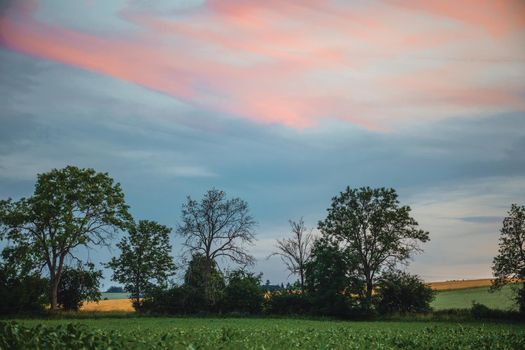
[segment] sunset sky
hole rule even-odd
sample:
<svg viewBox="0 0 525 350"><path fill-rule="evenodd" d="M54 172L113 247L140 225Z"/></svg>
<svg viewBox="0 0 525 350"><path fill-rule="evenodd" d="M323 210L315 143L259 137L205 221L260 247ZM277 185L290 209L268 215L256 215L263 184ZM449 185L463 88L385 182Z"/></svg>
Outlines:
<svg viewBox="0 0 525 350"><path fill-rule="evenodd" d="M331 198L348 186L395 187L403 204L409 204L422 228L430 231L431 241L409 267L428 281L491 276L491 259L496 253L501 220L512 203L525 204L525 0L317 1L139 0L0 0L0 198L30 196L38 173L71 164L107 172L122 185L135 219L154 219L175 229L186 195L198 198L213 186L247 200L257 224L257 242L251 251L259 261L253 269L274 282L286 282L288 275L277 257L266 260L276 239L288 234L288 220L302 217L312 229L324 217ZM89 251L85 255L96 262L106 262L116 249ZM174 252L180 251L180 240L174 237Z"/></svg>

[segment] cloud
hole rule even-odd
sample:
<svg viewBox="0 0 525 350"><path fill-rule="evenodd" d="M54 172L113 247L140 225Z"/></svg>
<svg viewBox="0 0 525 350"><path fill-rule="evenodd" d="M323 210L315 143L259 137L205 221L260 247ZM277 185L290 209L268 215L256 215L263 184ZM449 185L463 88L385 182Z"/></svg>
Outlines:
<svg viewBox="0 0 525 350"><path fill-rule="evenodd" d="M459 220L472 223L483 223L481 224L488 223L501 223L504 217L500 216L468 216L466 217L461 217L457 219Z"/></svg>
<svg viewBox="0 0 525 350"><path fill-rule="evenodd" d="M371 130L384 132L411 123L463 116L485 116L495 113L524 111L523 92L525 48L519 41L525 26L519 15L524 13L523 6L510 0L497 3L484 2L475 6L444 6L439 2L406 4L393 1L345 4L310 1L299 4L278 2L232 2L228 1L188 2L164 12L146 9L141 2L132 2L119 9L95 4L107 24L111 18L128 25L117 29L105 24L97 33L60 19L56 22L48 21L59 5L40 3L29 6L14 5L0 20L2 31L0 45L12 50L128 81L173 97L196 108L211 110L264 124L278 124L299 129L310 128L331 120L341 120ZM81 18L82 6L62 7L64 18ZM86 23L98 28L89 16L84 16Z"/></svg>

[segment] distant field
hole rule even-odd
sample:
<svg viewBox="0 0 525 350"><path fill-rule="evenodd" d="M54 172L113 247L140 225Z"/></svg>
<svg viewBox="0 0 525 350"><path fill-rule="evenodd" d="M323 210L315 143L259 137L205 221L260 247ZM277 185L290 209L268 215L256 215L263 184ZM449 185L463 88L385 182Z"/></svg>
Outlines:
<svg viewBox="0 0 525 350"><path fill-rule="evenodd" d="M446 290L461 289L481 287L487 287L491 285L493 279L474 279L472 280L458 280L439 282L433 282L429 283L430 287L435 290Z"/></svg>
<svg viewBox="0 0 525 350"><path fill-rule="evenodd" d="M473 301L487 306L491 308L505 310L516 309L516 306L513 300L512 286L505 286L499 291L490 294L488 287L483 287L449 290L442 290L437 292L435 300L431 304L434 309L438 310L454 308L470 308Z"/></svg>

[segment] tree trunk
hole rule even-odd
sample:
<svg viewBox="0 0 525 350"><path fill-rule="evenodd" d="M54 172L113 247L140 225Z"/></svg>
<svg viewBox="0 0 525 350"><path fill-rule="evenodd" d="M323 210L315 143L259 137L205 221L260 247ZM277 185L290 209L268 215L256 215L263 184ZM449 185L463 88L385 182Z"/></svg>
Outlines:
<svg viewBox="0 0 525 350"><path fill-rule="evenodd" d="M301 292L304 292L305 288L304 287L304 271L301 267L300 272L300 282Z"/></svg>
<svg viewBox="0 0 525 350"><path fill-rule="evenodd" d="M50 282L51 286L50 291L50 301L51 305L50 309L52 312L56 312L58 308L58 282L59 282L58 278L54 277Z"/></svg>

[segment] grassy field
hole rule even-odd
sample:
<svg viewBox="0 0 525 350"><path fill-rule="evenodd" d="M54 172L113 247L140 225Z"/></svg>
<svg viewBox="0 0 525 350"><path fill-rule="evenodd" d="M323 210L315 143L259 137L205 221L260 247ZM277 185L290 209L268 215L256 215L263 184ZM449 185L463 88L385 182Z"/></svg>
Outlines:
<svg viewBox="0 0 525 350"><path fill-rule="evenodd" d="M31 338L40 335L39 344L53 344L58 341L68 342L72 334L76 334L76 346L80 347L79 342L89 342L89 348L98 343L102 349L110 341L113 348L124 347L131 349L317 349L465 349L522 349L525 342L525 329L524 325L501 324L429 322L366 322L326 321L294 319L218 318L169 318L126 317L122 318L25 320L18 320L21 326L30 328L10 332L23 344L30 344ZM72 322L80 326L65 328L66 324Z"/></svg>
<svg viewBox="0 0 525 350"><path fill-rule="evenodd" d="M499 291L490 294L488 287L483 287L437 291L435 300L431 304L435 310L439 310L455 308L470 308L473 301L487 306L491 308L505 310L513 310L517 308L513 300L513 292L510 286L505 286Z"/></svg>

